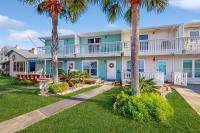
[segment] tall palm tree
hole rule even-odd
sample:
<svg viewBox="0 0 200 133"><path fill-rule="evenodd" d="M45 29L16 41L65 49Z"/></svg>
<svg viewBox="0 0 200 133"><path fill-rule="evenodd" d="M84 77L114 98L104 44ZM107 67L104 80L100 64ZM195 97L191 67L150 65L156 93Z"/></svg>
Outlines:
<svg viewBox="0 0 200 133"><path fill-rule="evenodd" d="M68 22L68 20L74 23L77 20L81 13L82 13L85 11L88 1L89 0L19 0L22 2L36 7L39 14L45 14L51 17L52 21L52 27L53 25L52 32L52 36L51 34L52 42L51 49L52 63L52 67L53 81L54 83L58 82L58 55L57 57L58 49L58 33L57 29L59 16L61 18L65 18Z"/></svg>
<svg viewBox="0 0 200 133"><path fill-rule="evenodd" d="M149 11L151 11L155 10L158 14L159 13L163 12L165 8L168 4L168 0L94 0L92 1L101 5L103 10L107 15L109 21L114 22L117 18L121 16L130 24L131 24L132 30L132 37L133 39L131 43L131 63L132 61L131 70L131 82L132 94L134 95L138 95L140 94L139 83L139 66L138 62L139 44L139 31L140 13L141 7L145 7L149 13Z"/></svg>

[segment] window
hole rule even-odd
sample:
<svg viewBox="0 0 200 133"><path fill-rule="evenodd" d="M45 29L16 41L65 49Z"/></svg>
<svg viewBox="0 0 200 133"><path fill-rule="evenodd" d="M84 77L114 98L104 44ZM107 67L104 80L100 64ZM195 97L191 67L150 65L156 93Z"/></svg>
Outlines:
<svg viewBox="0 0 200 133"><path fill-rule="evenodd" d="M200 60L195 60L195 78L200 78Z"/></svg>
<svg viewBox="0 0 200 133"><path fill-rule="evenodd" d="M199 31L191 31L190 33L190 37L199 37Z"/></svg>
<svg viewBox="0 0 200 133"><path fill-rule="evenodd" d="M26 66L26 62L14 62L13 65L13 71L16 72L25 72Z"/></svg>
<svg viewBox="0 0 200 133"><path fill-rule="evenodd" d="M83 65L82 63L83 67L83 71L87 71L88 72L90 76L97 76L98 75L97 72L97 61L83 61Z"/></svg>
<svg viewBox="0 0 200 133"><path fill-rule="evenodd" d="M144 60L140 60L139 63L139 72L144 72Z"/></svg>
<svg viewBox="0 0 200 133"><path fill-rule="evenodd" d="M140 49L141 51L145 51L148 50L148 35L147 34L145 35L141 35L139 36L140 44Z"/></svg>
<svg viewBox="0 0 200 133"><path fill-rule="evenodd" d="M92 39L88 39L88 43L90 44L97 43L101 43L101 38L90 38Z"/></svg>
<svg viewBox="0 0 200 133"><path fill-rule="evenodd" d="M88 39L88 44L92 44L88 46L89 52L90 53L95 53L99 51L99 43L101 43L101 38L90 38L92 39Z"/></svg>
<svg viewBox="0 0 200 133"><path fill-rule="evenodd" d="M63 70L63 62L61 61L59 61L57 65L58 65L58 70ZM51 72L53 72L52 62L51 65Z"/></svg>
<svg viewBox="0 0 200 133"><path fill-rule="evenodd" d="M29 72L35 72L36 70L36 62L29 62Z"/></svg>
<svg viewBox="0 0 200 133"><path fill-rule="evenodd" d="M184 60L183 63L183 72L187 72L188 77L191 78L192 76L192 60Z"/></svg>
<svg viewBox="0 0 200 133"><path fill-rule="evenodd" d="M139 72L144 72L144 60L139 60ZM127 71L131 71L131 61L127 61Z"/></svg>

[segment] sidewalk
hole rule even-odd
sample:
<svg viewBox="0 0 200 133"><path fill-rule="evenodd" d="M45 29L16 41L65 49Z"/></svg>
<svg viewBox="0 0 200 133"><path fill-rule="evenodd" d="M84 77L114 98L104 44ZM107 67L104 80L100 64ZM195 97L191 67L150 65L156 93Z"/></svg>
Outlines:
<svg viewBox="0 0 200 133"><path fill-rule="evenodd" d="M177 92L186 100L197 113L200 114L200 94L197 93L191 89L184 88L178 87L174 87Z"/></svg>
<svg viewBox="0 0 200 133"><path fill-rule="evenodd" d="M114 86L110 85L103 85L103 86L85 93L80 94L76 96L74 96L69 99L63 100L53 104L47 106L36 110L23 115L17 117L0 123L0 132L3 133L10 133L19 131L29 126L38 122L55 114L69 108L74 106L89 99L106 91L111 89Z"/></svg>

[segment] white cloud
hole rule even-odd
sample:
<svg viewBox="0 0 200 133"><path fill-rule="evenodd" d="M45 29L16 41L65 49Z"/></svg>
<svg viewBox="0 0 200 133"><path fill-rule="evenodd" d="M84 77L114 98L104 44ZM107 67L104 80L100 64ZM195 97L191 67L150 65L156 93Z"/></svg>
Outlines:
<svg viewBox="0 0 200 133"><path fill-rule="evenodd" d="M115 29L119 27L115 24L109 24L105 27L111 29Z"/></svg>
<svg viewBox="0 0 200 133"><path fill-rule="evenodd" d="M200 22L200 19L193 19L192 22Z"/></svg>
<svg viewBox="0 0 200 133"><path fill-rule="evenodd" d="M58 29L58 34L61 35L66 35L75 34L75 31L68 29Z"/></svg>
<svg viewBox="0 0 200 133"><path fill-rule="evenodd" d="M8 16L4 16L0 14L0 28L17 29L16 28L24 26L25 24L21 21L10 18Z"/></svg>
<svg viewBox="0 0 200 133"><path fill-rule="evenodd" d="M26 30L20 31L15 30L11 30L10 29L8 38L9 40L18 41L26 41L31 40L28 38L31 38L33 40L38 40L38 37L42 35L36 31L29 29Z"/></svg>
<svg viewBox="0 0 200 133"><path fill-rule="evenodd" d="M169 3L173 6L185 9L190 10L200 10L200 1L198 0L170 0Z"/></svg>

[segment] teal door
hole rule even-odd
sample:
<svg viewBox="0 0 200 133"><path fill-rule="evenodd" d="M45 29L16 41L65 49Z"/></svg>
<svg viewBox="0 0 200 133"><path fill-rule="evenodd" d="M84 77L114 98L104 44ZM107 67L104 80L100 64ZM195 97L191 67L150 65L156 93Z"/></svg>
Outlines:
<svg viewBox="0 0 200 133"><path fill-rule="evenodd" d="M167 64L166 60L158 60L157 65L157 72L163 72L165 76L165 80L166 80L167 70Z"/></svg>

